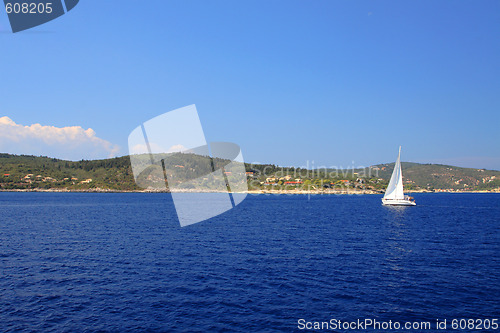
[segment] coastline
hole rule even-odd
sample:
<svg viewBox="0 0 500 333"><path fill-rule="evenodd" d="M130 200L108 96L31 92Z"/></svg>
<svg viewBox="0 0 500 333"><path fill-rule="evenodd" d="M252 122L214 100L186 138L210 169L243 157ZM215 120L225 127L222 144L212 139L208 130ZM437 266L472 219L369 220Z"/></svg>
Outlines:
<svg viewBox="0 0 500 333"><path fill-rule="evenodd" d="M266 194L275 194L279 195L283 194L288 195L347 195L380 195L385 193L380 191L366 190L345 189L343 190L325 190L321 191L309 190L293 190L289 191L277 190L250 190L246 192L229 192L232 193L245 193L253 195ZM68 189L0 189L0 192L27 192L50 193L172 193L169 191L145 190L117 190L96 188L94 189L80 189L82 190ZM500 193L500 190L461 191L447 190L437 190L433 191L423 190L407 192L412 194L417 193L466 193L470 194L477 193ZM174 193L227 193L220 191L177 191Z"/></svg>

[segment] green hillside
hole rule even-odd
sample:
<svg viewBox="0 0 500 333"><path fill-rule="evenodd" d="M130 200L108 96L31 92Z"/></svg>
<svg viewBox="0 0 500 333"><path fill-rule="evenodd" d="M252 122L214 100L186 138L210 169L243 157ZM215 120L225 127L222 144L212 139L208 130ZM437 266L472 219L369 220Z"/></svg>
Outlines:
<svg viewBox="0 0 500 333"><path fill-rule="evenodd" d="M414 188L431 189L449 189L460 190L464 189L477 190L486 190L500 187L500 171L487 170L483 169L464 168L446 165L436 164L420 164L416 163L402 162L404 187L410 189ZM389 179L392 173L394 167L394 163L389 164L383 164L370 167L371 173L378 172L380 178Z"/></svg>
<svg viewBox="0 0 500 333"><path fill-rule="evenodd" d="M136 191L142 190L134 181L130 160L128 156L102 160L85 160L74 162L45 157L21 155L0 154L0 190L56 189L63 190L97 190ZM245 165L250 189L259 190L292 190L296 188L317 189L336 188L355 188L382 191L386 187L395 163L371 166L370 168L355 170L310 170L272 165ZM410 163L402 162L405 190L439 190L443 189L458 190L500 190L500 171L465 168L443 165ZM194 170L193 165L199 165L195 160L203 157L192 158L174 162L186 166L184 173L189 177L189 170ZM217 168L227 163L223 160L213 160Z"/></svg>
<svg viewBox="0 0 500 333"><path fill-rule="evenodd" d="M0 187L3 189L31 189L40 188L44 189L57 188L65 188L69 190L81 190L97 188L128 191L135 190L141 190L135 185L130 164L130 160L128 156L103 160L86 161L84 160L76 162L67 161L45 157L40 157L21 155L0 154Z"/></svg>

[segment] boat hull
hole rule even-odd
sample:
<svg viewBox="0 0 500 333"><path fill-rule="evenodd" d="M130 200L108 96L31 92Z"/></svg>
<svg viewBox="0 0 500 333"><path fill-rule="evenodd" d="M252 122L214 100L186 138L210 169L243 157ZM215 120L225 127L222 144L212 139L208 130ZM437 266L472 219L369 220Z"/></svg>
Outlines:
<svg viewBox="0 0 500 333"><path fill-rule="evenodd" d="M416 206L416 204L414 201L398 199L382 199L382 203L383 205L400 206Z"/></svg>

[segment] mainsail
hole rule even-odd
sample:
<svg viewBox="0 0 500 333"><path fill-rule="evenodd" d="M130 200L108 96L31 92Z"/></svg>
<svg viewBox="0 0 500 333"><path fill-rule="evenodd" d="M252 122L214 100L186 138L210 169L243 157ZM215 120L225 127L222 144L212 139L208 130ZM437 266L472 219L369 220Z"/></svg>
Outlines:
<svg viewBox="0 0 500 333"><path fill-rule="evenodd" d="M401 145L399 148L399 152L390 181L385 193L384 199L400 200L404 199L402 176L400 159L401 151Z"/></svg>

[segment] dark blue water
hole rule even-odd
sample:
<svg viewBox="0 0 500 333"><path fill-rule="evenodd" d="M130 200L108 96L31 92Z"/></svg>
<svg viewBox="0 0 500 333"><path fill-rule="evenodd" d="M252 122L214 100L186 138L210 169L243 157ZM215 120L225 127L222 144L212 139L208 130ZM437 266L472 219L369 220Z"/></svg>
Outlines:
<svg viewBox="0 0 500 333"><path fill-rule="evenodd" d="M235 209L211 220L183 228L178 223L168 194L102 194L0 193L0 330L55 331L197 331L202 332L225 331L255 332L298 331L298 320L327 321L334 318L346 321L367 318L407 322L460 318L500 318L500 194L415 194L418 207L390 208L380 205L380 196L312 196L251 196Z"/></svg>

